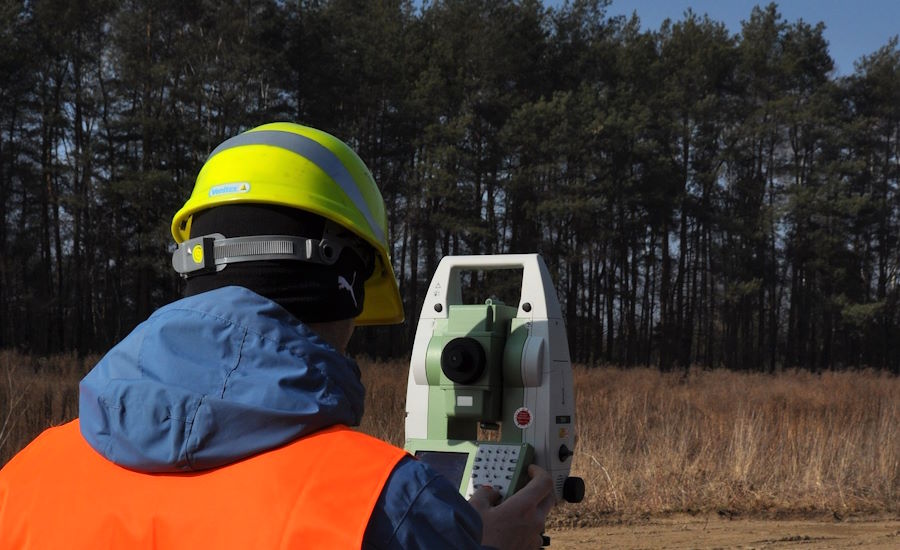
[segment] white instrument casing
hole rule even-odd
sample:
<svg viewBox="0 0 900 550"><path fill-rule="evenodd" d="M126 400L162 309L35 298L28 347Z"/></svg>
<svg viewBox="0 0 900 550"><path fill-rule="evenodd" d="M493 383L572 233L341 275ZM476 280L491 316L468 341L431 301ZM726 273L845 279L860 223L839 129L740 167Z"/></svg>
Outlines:
<svg viewBox="0 0 900 550"><path fill-rule="evenodd" d="M553 478L558 501L563 498L563 486L569 474L575 445L575 405L571 364L565 326L556 292L544 261L538 254L513 254L509 255L447 256L442 259L429 286L418 323L412 351L407 392L405 433L406 439L427 439L429 390L426 374L426 352L437 320L447 318L450 305L462 305L460 271L522 269L521 295L515 319L523 321L528 330L521 361L523 388L521 403L509 403L504 399L501 429L521 428L522 442L530 444L534 450L534 462L549 472Z"/></svg>

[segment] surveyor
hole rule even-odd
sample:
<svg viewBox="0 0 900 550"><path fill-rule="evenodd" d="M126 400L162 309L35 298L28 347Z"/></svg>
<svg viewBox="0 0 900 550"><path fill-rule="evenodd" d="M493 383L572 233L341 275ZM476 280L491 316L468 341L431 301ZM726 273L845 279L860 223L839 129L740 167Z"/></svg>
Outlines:
<svg viewBox="0 0 900 550"><path fill-rule="evenodd" d="M405 317L390 260L384 202L367 167L347 145L327 133L292 123L270 123L226 140L211 153L199 174L192 195L171 223L177 247L171 263L186 278L185 297L156 311L101 359L79 385L79 419L44 432L0 470L0 548L17 548L241 548L533 548L540 547L544 521L554 499L550 475L533 465L527 487L500 504L491 488L481 488L467 503L447 480L396 447L348 428L360 424L364 393L357 364L344 353L355 326L398 323Z"/></svg>

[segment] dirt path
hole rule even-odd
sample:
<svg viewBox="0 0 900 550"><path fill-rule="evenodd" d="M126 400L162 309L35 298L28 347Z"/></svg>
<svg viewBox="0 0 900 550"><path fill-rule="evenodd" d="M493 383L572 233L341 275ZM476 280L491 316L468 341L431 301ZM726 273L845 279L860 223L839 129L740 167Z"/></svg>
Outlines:
<svg viewBox="0 0 900 550"><path fill-rule="evenodd" d="M813 549L844 549L851 548L900 550L900 518L873 520L851 520L828 522L821 521L733 520L710 518L685 517L655 520L637 524L550 531L551 543L550 550L582 549L784 549L792 548Z"/></svg>

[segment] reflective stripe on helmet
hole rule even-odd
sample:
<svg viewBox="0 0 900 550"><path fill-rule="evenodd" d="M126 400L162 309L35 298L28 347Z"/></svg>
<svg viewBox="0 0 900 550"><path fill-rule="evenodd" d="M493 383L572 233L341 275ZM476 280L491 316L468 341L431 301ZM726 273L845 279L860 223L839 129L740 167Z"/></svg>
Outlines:
<svg viewBox="0 0 900 550"><path fill-rule="evenodd" d="M295 133L276 130L262 130L243 133L227 140L214 149L207 159L207 162L217 154L225 150L246 145L266 145L278 147L294 153L308 160L317 166L334 181L339 185L342 190L352 201L355 206L365 217L376 239L380 242L386 242L386 237L383 230L375 220L369 207L363 197L355 180L341 160L330 150L321 144L305 136Z"/></svg>

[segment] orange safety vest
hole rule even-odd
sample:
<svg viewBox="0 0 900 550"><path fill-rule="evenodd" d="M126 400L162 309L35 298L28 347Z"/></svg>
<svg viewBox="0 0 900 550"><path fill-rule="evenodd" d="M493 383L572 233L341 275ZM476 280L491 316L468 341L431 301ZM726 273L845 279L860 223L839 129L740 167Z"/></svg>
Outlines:
<svg viewBox="0 0 900 550"><path fill-rule="evenodd" d="M387 479L405 451L340 425L323 430L280 447L213 470L170 474L139 473L113 464L91 448L81 435L77 420L44 432L0 470L0 549L189 549L206 548L217 549L360 548L370 515Z"/></svg>

